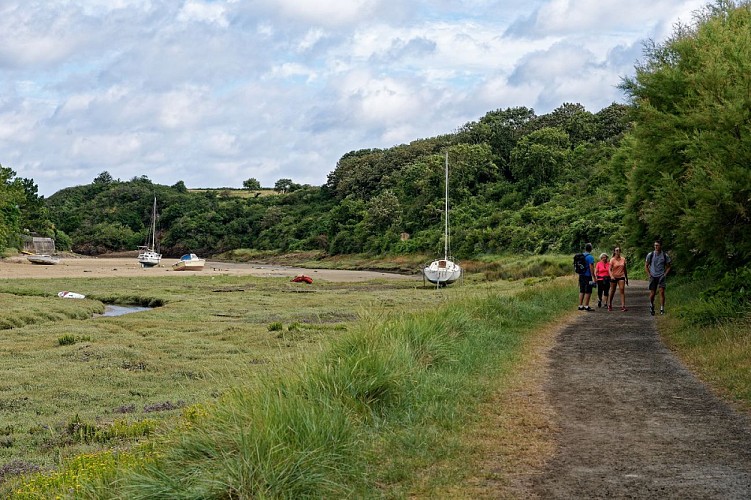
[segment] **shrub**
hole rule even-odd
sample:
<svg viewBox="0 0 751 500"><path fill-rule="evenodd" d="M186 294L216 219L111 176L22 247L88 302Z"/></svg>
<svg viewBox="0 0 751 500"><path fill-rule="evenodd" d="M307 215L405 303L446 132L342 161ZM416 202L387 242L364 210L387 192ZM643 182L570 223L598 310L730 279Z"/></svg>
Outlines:
<svg viewBox="0 0 751 500"><path fill-rule="evenodd" d="M74 335L70 334L66 334L58 338L58 344L61 346L68 345L72 345L76 343L76 339Z"/></svg>
<svg viewBox="0 0 751 500"><path fill-rule="evenodd" d="M268 331L272 332L275 331L282 331L283 329L283 324L280 322L274 322L268 325Z"/></svg>
<svg viewBox="0 0 751 500"><path fill-rule="evenodd" d="M699 325L708 325L743 317L751 308L751 266L746 266L727 273L718 281L716 285L702 292L698 301L692 303L690 307L680 311L680 316L690 324Z"/></svg>

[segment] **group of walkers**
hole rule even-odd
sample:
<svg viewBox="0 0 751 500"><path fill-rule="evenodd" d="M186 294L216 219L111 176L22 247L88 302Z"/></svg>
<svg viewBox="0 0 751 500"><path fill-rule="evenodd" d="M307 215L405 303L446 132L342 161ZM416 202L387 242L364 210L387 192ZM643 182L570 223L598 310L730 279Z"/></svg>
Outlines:
<svg viewBox="0 0 751 500"><path fill-rule="evenodd" d="M620 246L614 247L612 258L605 253L600 254L599 261L595 264L595 258L591 253L593 248L591 243L586 243L584 252L574 256L574 267L579 279L579 300L578 311L595 311L590 305L590 301L593 289L597 288L598 308L606 307L608 311L612 311L616 290L620 293L620 311L627 312L625 288L629 283L627 269L627 260L622 256ZM660 297L660 314L665 314L665 298L666 278L671 268L671 260L667 253L662 250L661 241L655 241L653 250L648 253L645 260L645 270L649 278L650 315L655 315L655 299L658 292Z"/></svg>

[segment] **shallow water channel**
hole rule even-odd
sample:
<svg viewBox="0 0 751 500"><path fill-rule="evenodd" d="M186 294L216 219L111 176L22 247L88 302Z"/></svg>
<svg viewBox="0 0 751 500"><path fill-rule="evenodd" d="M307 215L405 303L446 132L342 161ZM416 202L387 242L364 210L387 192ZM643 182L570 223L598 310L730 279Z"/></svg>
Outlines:
<svg viewBox="0 0 751 500"><path fill-rule="evenodd" d="M131 313L145 311L152 309L151 307L135 306L131 306L115 305L109 304L105 306L105 312L97 317L108 317L119 316Z"/></svg>

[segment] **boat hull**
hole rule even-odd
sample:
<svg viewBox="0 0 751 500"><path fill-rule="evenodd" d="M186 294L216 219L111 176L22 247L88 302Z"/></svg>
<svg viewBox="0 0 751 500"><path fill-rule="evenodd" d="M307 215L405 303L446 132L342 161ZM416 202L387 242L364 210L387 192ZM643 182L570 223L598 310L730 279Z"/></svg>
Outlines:
<svg viewBox="0 0 751 500"><path fill-rule="evenodd" d="M194 254L190 254L188 255L183 255L177 262L172 265L172 269L175 271L202 271L205 264L205 260L199 258Z"/></svg>
<svg viewBox="0 0 751 500"><path fill-rule="evenodd" d="M60 262L60 258L56 256L48 255L32 254L34 255L28 255L27 258L31 263L39 265L55 265Z"/></svg>
<svg viewBox="0 0 751 500"><path fill-rule="evenodd" d="M175 271L202 271L204 268L205 262L192 262L188 263L184 262L180 262L173 264L172 269Z"/></svg>
<svg viewBox="0 0 751 500"><path fill-rule="evenodd" d="M460 266L452 261L447 259L440 259L432 262L423 268L423 274L426 280L434 284L443 285L447 285L455 282L461 277L462 271Z"/></svg>
<svg viewBox="0 0 751 500"><path fill-rule="evenodd" d="M138 259L141 266L147 268L156 266L160 264L161 258L161 254L150 250L148 251L144 251L139 254Z"/></svg>

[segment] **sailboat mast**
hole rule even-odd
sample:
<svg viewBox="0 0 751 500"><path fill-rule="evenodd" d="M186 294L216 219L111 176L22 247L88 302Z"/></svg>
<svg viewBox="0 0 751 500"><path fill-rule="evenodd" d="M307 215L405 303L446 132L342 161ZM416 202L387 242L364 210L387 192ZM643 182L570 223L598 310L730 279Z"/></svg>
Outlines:
<svg viewBox="0 0 751 500"><path fill-rule="evenodd" d="M448 153L446 150L445 157L445 219L444 242L444 259L448 259L448 238L449 216L448 193Z"/></svg>
<svg viewBox="0 0 751 500"><path fill-rule="evenodd" d="M154 197L153 207L152 214L152 233L151 250L156 252L155 239L156 216L156 197Z"/></svg>

